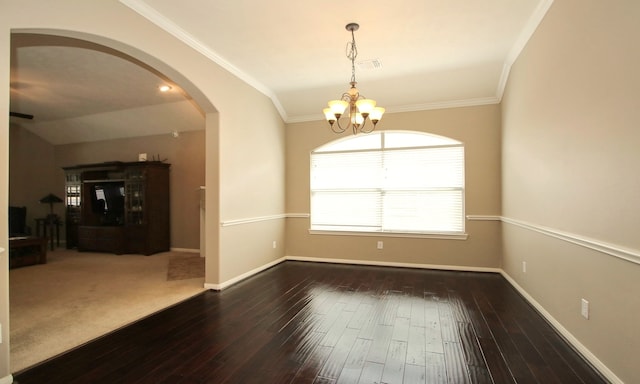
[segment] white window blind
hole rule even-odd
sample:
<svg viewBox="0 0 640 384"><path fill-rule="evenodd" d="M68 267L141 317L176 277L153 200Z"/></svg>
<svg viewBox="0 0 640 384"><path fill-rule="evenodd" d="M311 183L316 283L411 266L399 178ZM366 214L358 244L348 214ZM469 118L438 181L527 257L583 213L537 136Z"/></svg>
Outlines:
<svg viewBox="0 0 640 384"><path fill-rule="evenodd" d="M311 154L311 229L317 230L374 232L459 234L464 232L464 149L461 143L445 137L413 132L395 131L389 132L390 140L385 141L385 131L338 141L319 148Z"/></svg>

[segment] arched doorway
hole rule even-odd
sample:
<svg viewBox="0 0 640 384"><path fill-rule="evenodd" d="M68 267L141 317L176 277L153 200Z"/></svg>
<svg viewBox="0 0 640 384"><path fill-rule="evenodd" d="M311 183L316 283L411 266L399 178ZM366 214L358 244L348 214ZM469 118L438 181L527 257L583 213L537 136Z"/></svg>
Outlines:
<svg viewBox="0 0 640 384"><path fill-rule="evenodd" d="M67 31L64 36L55 34L55 31L48 33L29 31L14 32L14 35L25 39L23 46L38 47L36 46L54 47L60 51L68 54L74 50L80 50L89 51L94 54L98 54L102 60L109 60L106 58L116 58L121 62L123 68L132 65L143 70L160 79L166 81L183 89L182 96L184 100L175 103L189 104L202 118L202 130L204 136L204 121L207 112L211 112L213 108L209 102L205 100L204 104L206 108L202 108L195 99L199 98L202 99L202 95L196 90L197 97L193 97L186 89L195 89L195 87L187 80L169 67L149 58L148 56L129 47L127 47L128 54L113 47L96 43L91 40L100 40L104 44L104 39L98 39L92 36L85 36L69 37ZM199 199L199 194L192 185L186 193L179 194L177 205L191 195L195 199ZM96 118L105 117L104 115L113 115L113 111L109 110L93 110L86 114L91 116L102 115ZM170 133L176 133L183 138L185 135L178 130L173 129ZM204 150L201 159L201 167L205 167ZM199 221L197 214L191 222L197 225ZM131 52L138 52L138 57L131 56ZM13 322L12 326L17 328L21 324ZM112 41L114 46L120 47L122 45ZM43 129L52 128L46 126L47 122L45 120ZM191 231L197 235L200 232L196 229ZM139 106L135 108L149 108L149 106ZM151 137L148 132L143 129L141 130L147 133L146 137ZM171 210L181 212L180 207ZM35 127L32 132L37 132L37 128L43 128L42 127ZM57 145L71 145L70 143L56 144ZM166 74L165 72L172 73L174 77ZM15 53L13 48L18 48L12 45L12 53ZM77 119L77 117L70 116L69 119ZM20 89L20 84L16 84L16 88ZM158 108L150 108L154 111L158 111ZM185 226L176 225L175 227L181 228ZM75 58L84 57L81 55L75 56ZM181 109L182 111L190 106L186 106ZM85 122L92 119L84 118ZM18 103L18 107L24 106ZM122 138L116 138L119 140L125 140ZM113 60L108 63L114 64ZM176 195L175 187L173 194ZM144 60L154 63L150 64ZM93 162L99 161L104 159L99 159ZM201 184L204 185L204 178ZM79 70L79 66L74 69ZM183 246L184 249L189 246ZM204 143L203 139L200 143ZM199 200L196 205L199 205Z"/></svg>

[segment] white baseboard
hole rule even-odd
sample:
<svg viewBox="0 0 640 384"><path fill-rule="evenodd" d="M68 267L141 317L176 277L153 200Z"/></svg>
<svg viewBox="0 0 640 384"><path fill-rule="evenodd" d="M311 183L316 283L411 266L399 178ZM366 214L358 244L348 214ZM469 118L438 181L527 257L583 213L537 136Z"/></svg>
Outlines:
<svg viewBox="0 0 640 384"><path fill-rule="evenodd" d="M182 248L177 248L172 247L171 246L170 251L175 252L196 253L200 253L200 249Z"/></svg>
<svg viewBox="0 0 640 384"><path fill-rule="evenodd" d="M597 370L608 380L614 384L624 384L624 382L619 378L603 363L585 346L574 336L559 322L539 303L530 295L510 276L503 270L501 271L502 276L529 302L552 326L566 341L570 344Z"/></svg>
<svg viewBox="0 0 640 384"><path fill-rule="evenodd" d="M205 283L203 288L207 289L219 291L229 287L239 282L263 271L287 260L283 257L272 262L266 264L233 278L219 284L215 284Z"/></svg>
<svg viewBox="0 0 640 384"><path fill-rule="evenodd" d="M341 259L333 259L295 256L286 256L252 270L219 284L204 283L204 289L217 290L222 290L278 264L288 260L292 261L313 262L360 265L408 268L427 269L461 271L480 272L501 273L501 269L497 268L481 267L423 264L401 263L357 260Z"/></svg>
<svg viewBox="0 0 640 384"><path fill-rule="evenodd" d="M11 375L10 375L0 378L0 384L12 384L13 382L13 376Z"/></svg>
<svg viewBox="0 0 640 384"><path fill-rule="evenodd" d="M295 256L286 256L285 260L297 261L342 264L362 265L406 268L427 269L444 270L459 271L482 272L500 273L501 269L497 268L485 267L463 266L426 264L403 263L379 261L362 260L340 259L335 259Z"/></svg>

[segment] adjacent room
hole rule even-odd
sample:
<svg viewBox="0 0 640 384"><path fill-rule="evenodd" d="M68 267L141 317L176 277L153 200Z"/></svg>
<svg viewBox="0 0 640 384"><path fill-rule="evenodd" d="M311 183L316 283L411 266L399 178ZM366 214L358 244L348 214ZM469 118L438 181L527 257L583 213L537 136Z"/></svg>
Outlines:
<svg viewBox="0 0 640 384"><path fill-rule="evenodd" d="M268 3L123 0L95 2L25 0L3 4L0 66L4 123L0 123L5 166L0 169L0 262L0 384L39 382L241 382L405 383L456 382L639 382L640 371L630 357L640 353L640 335L635 329L640 313L639 179L631 171L640 165L638 48L640 7L635 1L508 0L439 2L425 1L309 4L276 0ZM65 327L69 332L98 327L105 335L46 362L58 352L14 365L12 336L19 334L37 349L49 349L37 333L22 332L27 321L15 319L9 298L22 297L21 310L43 330L59 320L58 315L32 303L38 291L61 292L65 276L90 260L99 260L104 277L81 271L80 300L56 305L82 308L99 292L109 302ZM169 279L171 261L193 257L199 261L200 275ZM136 284L148 278L161 293L136 293L116 281L115 276ZM114 325L97 324L119 311L121 303L132 317ZM147 308L125 307L138 298ZM17 287L18 276L35 279ZM61 346L72 338L59 333Z"/></svg>
<svg viewBox="0 0 640 384"><path fill-rule="evenodd" d="M204 158L204 120L200 112L176 85L164 91L158 87L167 85L167 77L123 53L88 41L49 35L12 33L12 110L37 111L37 116L15 112L10 116L9 201L11 312L12 370L17 372L204 290L204 259L200 254L200 218L203 214ZM43 90L57 99L54 103L42 94ZM23 89L39 88L39 92L31 93ZM43 314L56 321L45 321Z"/></svg>

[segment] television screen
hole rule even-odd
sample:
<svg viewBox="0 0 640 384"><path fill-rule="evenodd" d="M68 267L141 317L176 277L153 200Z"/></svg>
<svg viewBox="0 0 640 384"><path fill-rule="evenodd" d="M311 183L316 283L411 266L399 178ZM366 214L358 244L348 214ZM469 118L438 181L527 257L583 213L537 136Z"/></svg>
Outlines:
<svg viewBox="0 0 640 384"><path fill-rule="evenodd" d="M122 225L124 220L123 214L124 210L124 186L122 182L114 182L110 183L97 184L93 187L92 206L94 212L105 216L101 220L103 225Z"/></svg>

